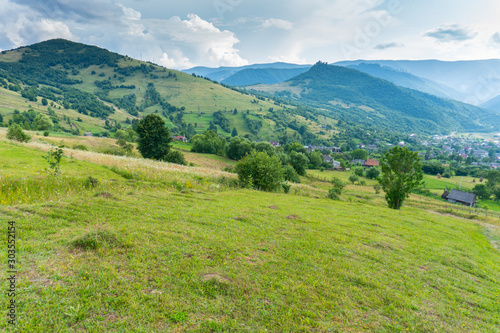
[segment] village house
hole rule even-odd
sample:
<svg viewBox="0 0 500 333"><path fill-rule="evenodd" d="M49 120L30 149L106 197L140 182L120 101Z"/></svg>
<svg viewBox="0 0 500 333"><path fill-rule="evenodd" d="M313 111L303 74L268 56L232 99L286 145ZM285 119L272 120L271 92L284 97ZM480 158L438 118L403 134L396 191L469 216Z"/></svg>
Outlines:
<svg viewBox="0 0 500 333"><path fill-rule="evenodd" d="M184 136L176 136L172 138L174 140L172 141L184 142L184 143L188 142L188 139Z"/></svg>
<svg viewBox="0 0 500 333"><path fill-rule="evenodd" d="M476 200L476 195L472 193L463 192L458 190L451 190L449 193L446 191L443 193L442 198L448 201L453 203L457 203L470 207L475 207L477 199Z"/></svg>

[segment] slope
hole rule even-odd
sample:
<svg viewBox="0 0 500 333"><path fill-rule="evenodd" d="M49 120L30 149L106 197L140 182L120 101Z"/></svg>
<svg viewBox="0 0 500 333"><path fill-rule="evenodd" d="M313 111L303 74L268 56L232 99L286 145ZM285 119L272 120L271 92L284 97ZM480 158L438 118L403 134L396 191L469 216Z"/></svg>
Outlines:
<svg viewBox="0 0 500 333"><path fill-rule="evenodd" d="M410 206L396 212L378 204L382 197L371 192L342 201L327 200L318 190L316 198L280 193L266 193L230 187L227 174L151 161L128 159L69 150L63 160L59 179L36 173L44 167L44 146L32 144L18 145L0 141L2 168L12 171L0 179L1 195L28 190L20 202L6 204L0 200L0 219L15 222L18 260L16 266L18 330L28 332L118 331L122 332L151 331L249 331L432 332L493 332L500 326L500 254L485 237L496 229L473 221L437 215ZM85 185L90 175L99 180L95 185ZM0 302L5 309L9 300L5 293ZM305 186L294 186L291 193L299 193ZM7 251L0 251L1 260L7 261ZM127 179L121 177L126 171L134 177ZM38 195L41 187L47 191L46 195ZM6 329L6 320L0 322L0 328ZM10 185L17 184L19 191Z"/></svg>
<svg viewBox="0 0 500 333"><path fill-rule="evenodd" d="M349 68L318 63L309 70L309 71L289 80L285 84L266 86L253 86L254 89L270 92L274 92L276 96L287 97L314 106L329 109L335 116L347 121L353 121L364 126L377 126L404 132L416 131L426 133L435 133L455 131L490 131L498 129L500 124L500 117L497 113L454 101L444 99L417 91L397 86L389 82Z"/></svg>

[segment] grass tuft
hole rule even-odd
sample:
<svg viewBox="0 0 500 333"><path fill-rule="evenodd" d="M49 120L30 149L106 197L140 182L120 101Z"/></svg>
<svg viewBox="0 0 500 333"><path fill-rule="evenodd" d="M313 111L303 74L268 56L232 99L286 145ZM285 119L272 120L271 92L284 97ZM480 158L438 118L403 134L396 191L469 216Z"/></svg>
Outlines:
<svg viewBox="0 0 500 333"><path fill-rule="evenodd" d="M124 246L118 238L113 232L106 230L95 230L97 231L92 231L76 239L71 243L73 247L86 251L91 250L96 250L102 247L112 248Z"/></svg>

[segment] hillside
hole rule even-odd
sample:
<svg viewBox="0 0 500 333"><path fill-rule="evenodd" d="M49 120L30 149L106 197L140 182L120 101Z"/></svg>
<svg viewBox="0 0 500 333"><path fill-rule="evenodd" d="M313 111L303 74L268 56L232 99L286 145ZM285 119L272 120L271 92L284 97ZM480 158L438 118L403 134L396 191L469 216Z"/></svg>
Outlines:
<svg viewBox="0 0 500 333"><path fill-rule="evenodd" d="M283 82L302 73L306 72L310 68L282 69L271 68L267 69L245 69L238 72L223 80L222 83L233 86L246 86L258 84L274 84Z"/></svg>
<svg viewBox="0 0 500 333"><path fill-rule="evenodd" d="M498 130L500 126L500 117L498 113L451 100L444 99L417 91L397 86L392 83L349 68L318 63L307 72L299 75L279 85L263 85L253 86L253 89L273 93L277 96L294 100L313 106L327 109L331 111L332 116L348 121L353 121L363 126L374 126L404 132L418 131L424 133L438 133L454 131L462 131L469 132Z"/></svg>
<svg viewBox="0 0 500 333"><path fill-rule="evenodd" d="M438 201L412 196L401 211L385 208L382 194L375 194L372 187L349 185L340 201L325 199L326 191L314 185L293 185L290 194L261 192L237 188L234 175L215 170L178 166L161 162L112 156L66 148L59 177L50 176L43 171L47 164L43 157L50 146L42 143L14 144L3 139L4 131L0 131L0 153L3 172L0 177L0 219L15 222L17 247L16 278L17 330L25 332L119 331L123 332L150 331L197 332L246 331L433 332L493 332L500 326L500 252L492 245L499 239L497 218L486 221L465 219L429 212L441 210ZM7 251L0 251L1 260L7 262ZM5 309L9 300L4 294L2 305ZM0 329L7 329L5 321L0 321Z"/></svg>
<svg viewBox="0 0 500 333"><path fill-rule="evenodd" d="M418 77L409 73L403 71L399 71L387 66L381 66L377 64L367 63L361 63L357 65L348 65L347 67L364 72L368 74L391 82L398 86L404 87L445 98L450 99L459 100L464 96L453 89L425 78Z"/></svg>
<svg viewBox="0 0 500 333"><path fill-rule="evenodd" d="M202 78L143 62L96 47L60 39L56 39L0 53L0 112L6 122L13 118L14 109L24 112L32 109L47 114L53 112L51 116L60 129L79 134L89 131L96 132L112 131L119 127L128 126L135 119L151 113L156 113L165 119L172 132L192 136L208 129L211 122L221 135L229 137L234 127L240 135L265 140L277 139L278 131L294 136L296 126L288 127L291 122L305 123L304 116L311 118L303 111L296 113L294 107L287 107L265 99L236 91ZM47 99L48 105L42 105L42 99ZM312 127L320 128L319 123Z"/></svg>
<svg viewBox="0 0 500 333"><path fill-rule="evenodd" d="M425 60L416 61L404 60L387 60L367 61L363 60L351 61L343 61L334 64L343 66L356 65L363 63L377 64L381 66L393 68L398 71L403 71L432 81L447 86L460 93L458 100L473 104L478 105L500 94L500 59L491 59L489 60L453 61Z"/></svg>

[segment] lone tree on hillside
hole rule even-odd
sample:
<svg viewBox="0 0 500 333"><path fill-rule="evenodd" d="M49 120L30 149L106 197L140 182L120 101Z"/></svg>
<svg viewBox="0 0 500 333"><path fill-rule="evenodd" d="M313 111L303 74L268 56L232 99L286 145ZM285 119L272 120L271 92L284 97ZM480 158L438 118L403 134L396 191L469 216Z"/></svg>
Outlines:
<svg viewBox="0 0 500 333"><path fill-rule="evenodd" d="M171 139L169 131L165 125L165 121L157 115L152 114L146 116L138 123L136 131L139 137L138 142L138 149L143 157L158 160L167 160L167 155L170 151L170 145Z"/></svg>
<svg viewBox="0 0 500 333"><path fill-rule="evenodd" d="M400 209L405 199L409 197L411 190L421 185L423 177L420 160L417 152L410 152L408 148L396 147L386 152L381 162L381 167L382 175L378 180L384 192L389 207L395 209Z"/></svg>

